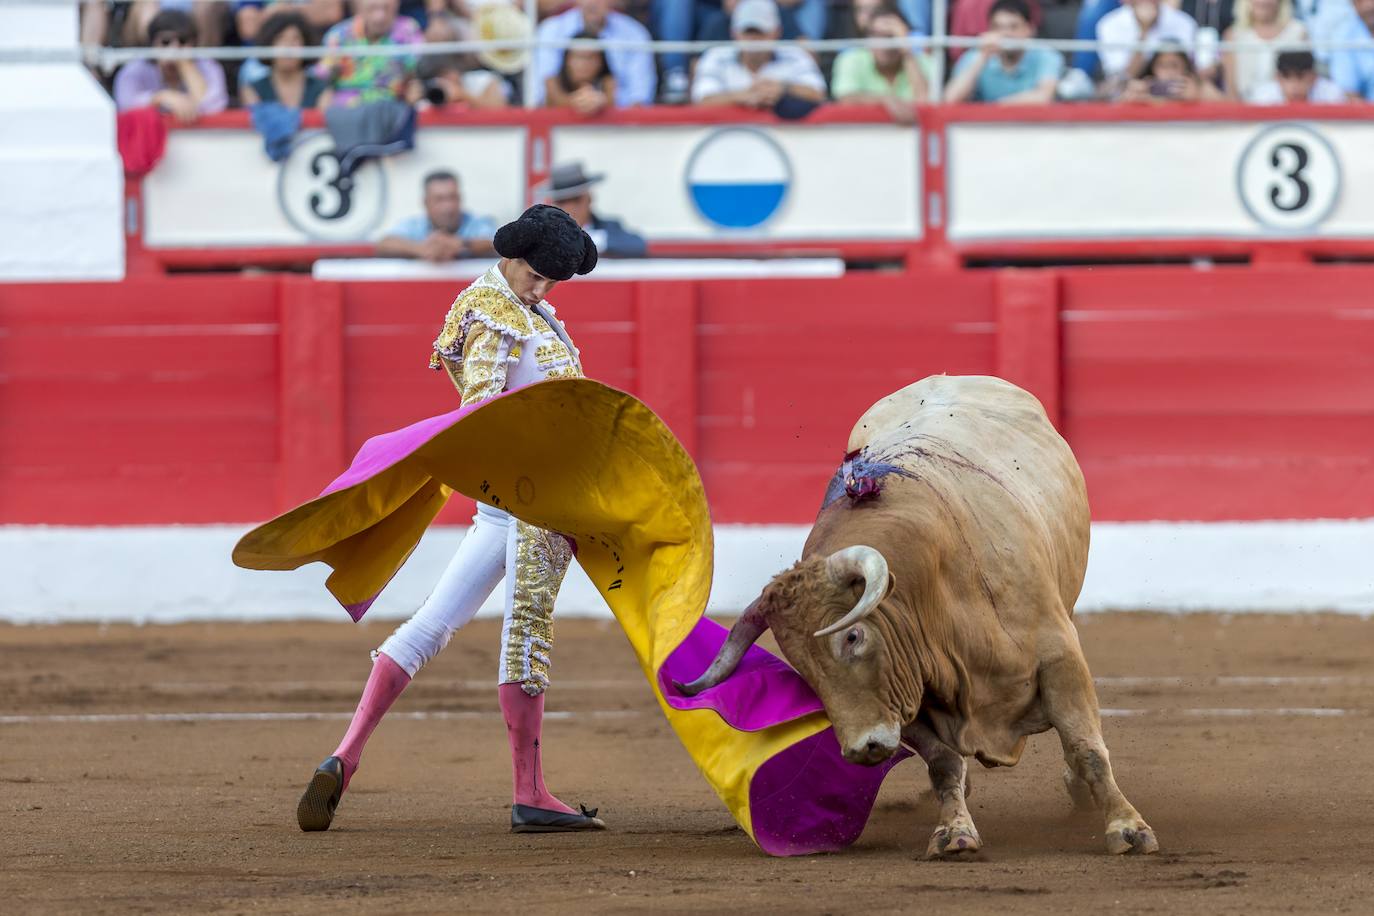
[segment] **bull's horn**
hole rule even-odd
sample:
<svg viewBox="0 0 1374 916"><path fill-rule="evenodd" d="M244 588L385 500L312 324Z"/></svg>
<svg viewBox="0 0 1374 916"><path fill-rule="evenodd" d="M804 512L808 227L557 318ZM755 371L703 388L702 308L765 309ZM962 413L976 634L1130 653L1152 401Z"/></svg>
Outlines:
<svg viewBox="0 0 1374 916"><path fill-rule="evenodd" d="M715 659L705 673L691 683L671 682L678 691L688 696L693 696L722 682L733 673L748 648L755 643L768 626L758 608L757 598L745 611L732 627L728 637Z"/></svg>
<svg viewBox="0 0 1374 916"><path fill-rule="evenodd" d="M879 551L869 546L857 545L836 552L827 559L827 571L836 584L847 584L857 575L865 580L865 591L852 610L837 622L815 633L815 637L824 637L844 629L866 617L879 603L887 591L889 576L887 561Z"/></svg>

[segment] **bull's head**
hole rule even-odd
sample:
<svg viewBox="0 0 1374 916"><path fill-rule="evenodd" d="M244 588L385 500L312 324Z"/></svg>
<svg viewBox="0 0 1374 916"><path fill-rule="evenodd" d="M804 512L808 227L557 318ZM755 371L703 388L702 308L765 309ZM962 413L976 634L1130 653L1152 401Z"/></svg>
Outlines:
<svg viewBox="0 0 1374 916"><path fill-rule="evenodd" d="M833 725L844 756L853 763L876 765L897 752L903 719L893 695L891 651L900 647L887 645L892 635L876 619L866 620L890 593L894 583L882 553L868 546L854 546L839 551L826 558L807 558L775 577L735 624L711 667L693 683L675 685L690 696L722 682L733 672L746 651L766 629L772 629L784 656L818 694Z"/></svg>

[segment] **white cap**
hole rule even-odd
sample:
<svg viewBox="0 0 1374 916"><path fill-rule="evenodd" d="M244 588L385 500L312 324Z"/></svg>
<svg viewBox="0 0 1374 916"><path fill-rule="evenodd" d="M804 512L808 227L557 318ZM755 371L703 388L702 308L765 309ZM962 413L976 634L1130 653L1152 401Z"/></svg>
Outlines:
<svg viewBox="0 0 1374 916"><path fill-rule="evenodd" d="M775 0L740 0L731 15L731 31L737 33L752 30L767 34L780 29L780 16Z"/></svg>

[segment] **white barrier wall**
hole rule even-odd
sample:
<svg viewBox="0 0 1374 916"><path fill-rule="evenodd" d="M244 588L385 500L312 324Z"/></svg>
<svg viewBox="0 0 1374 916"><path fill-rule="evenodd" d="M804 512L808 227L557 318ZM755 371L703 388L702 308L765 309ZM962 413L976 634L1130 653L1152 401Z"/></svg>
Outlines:
<svg viewBox="0 0 1374 916"><path fill-rule="evenodd" d="M582 161L587 170L607 175L596 191L597 210L623 217L649 238L687 241L721 237L759 239L913 239L921 236L919 132L890 125L828 124L796 127L711 126L559 127L551 131L554 162Z"/></svg>
<svg viewBox="0 0 1374 916"><path fill-rule="evenodd" d="M954 123L947 128L949 237L956 240L998 239L1036 241L1059 239L1098 241L1178 237L1288 237L1360 238L1374 235L1374 125L1367 121L1260 122L1177 122L1127 123Z"/></svg>
<svg viewBox="0 0 1374 916"><path fill-rule="evenodd" d="M465 210L507 221L522 211L526 188L525 129L511 127L425 128L416 151L366 162L344 183L330 135L320 130L302 132L289 157L279 164L267 158L259 133L240 129L178 130L170 135L165 158L143 182L144 245L157 248L260 246L264 247L375 240L398 221L422 213L422 180L427 173L442 168L460 175Z"/></svg>
<svg viewBox="0 0 1374 916"><path fill-rule="evenodd" d="M116 142L114 103L84 67L76 63L17 63L0 61L0 281L55 281L120 279L124 276L123 172ZM0 49L74 50L77 43L76 4L26 3L9 1L0 6Z"/></svg>
<svg viewBox="0 0 1374 916"><path fill-rule="evenodd" d="M807 127L617 126L555 128L552 132L552 162L582 161L587 171L607 176L594 190L597 214L615 217L649 238L701 241L737 239L900 239L920 237L918 133L890 124L825 124ZM519 216L529 196L528 131L523 127L429 126L419 131L415 150L367 163L343 183L330 136L322 130L303 131L287 160L276 164L267 157L258 133L240 128L173 130L164 159L143 182L144 244L150 248L263 247L374 241L398 220L421 213L421 179L433 169L451 169L462 178L465 210L504 222Z"/></svg>
<svg viewBox="0 0 1374 916"><path fill-rule="evenodd" d="M85 621L164 623L209 620L329 619L344 622L348 618L323 588L328 569L319 563L289 573L240 570L230 563L231 549L245 527L59 528L0 526L5 588L0 593L0 621L26 623ZM1105 610L1279 612L1330 611L1374 615L1374 520L1347 521L1218 523L1095 523L1088 573L1077 612ZM717 526L714 584L708 611L726 615L738 613L776 573L798 558L808 528L796 526ZM369 612L369 619L405 618L423 602L463 535L462 529L434 528ZM609 617L609 609L575 563L558 601L560 616ZM481 613L499 615L499 592Z"/></svg>

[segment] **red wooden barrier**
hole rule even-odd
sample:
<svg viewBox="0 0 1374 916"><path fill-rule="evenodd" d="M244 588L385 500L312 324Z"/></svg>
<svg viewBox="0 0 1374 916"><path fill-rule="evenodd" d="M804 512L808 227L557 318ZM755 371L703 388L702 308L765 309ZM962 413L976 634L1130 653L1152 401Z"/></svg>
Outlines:
<svg viewBox="0 0 1374 916"><path fill-rule="evenodd" d="M1062 306L1064 336L1065 432L1085 470L1096 516L1106 518L1239 519L1374 517L1374 309L1369 308L1374 270L1333 266L1324 268L1183 270L1115 269L1064 272Z"/></svg>
<svg viewBox="0 0 1374 916"><path fill-rule="evenodd" d="M839 279L567 284L555 297L579 344L589 375L639 395L660 413L697 458L717 522L810 522L854 419L877 398L930 373L998 373L1036 392L1080 456L1099 519L1236 519L1374 516L1374 311L1368 304L1374 268L1299 267L1284 269L1133 268L1045 271L854 273ZM367 437L457 406L448 377L426 369L429 348L456 290L442 282L320 283L299 276L156 277L111 284L0 285L0 523L105 524L252 523L318 491ZM468 507L456 502L443 519L461 522Z"/></svg>

